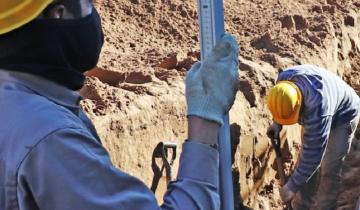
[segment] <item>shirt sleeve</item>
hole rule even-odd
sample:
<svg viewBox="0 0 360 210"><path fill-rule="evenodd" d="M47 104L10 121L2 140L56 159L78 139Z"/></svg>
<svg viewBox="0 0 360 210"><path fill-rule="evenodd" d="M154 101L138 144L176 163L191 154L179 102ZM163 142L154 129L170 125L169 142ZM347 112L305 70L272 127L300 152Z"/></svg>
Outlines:
<svg viewBox="0 0 360 210"><path fill-rule="evenodd" d="M205 210L219 209L219 201L217 181L218 177L218 154L216 150L206 146L189 142L184 144L183 151L181 156L179 173L177 181L171 183L165 196L163 205L159 207L153 193L139 180L115 168L112 164L108 154L104 148L89 134L80 129L67 128L58 130L48 135L37 145L31 149L28 155L19 168L18 177L20 192L27 195L21 196L35 201L40 210L83 210L87 209L96 210L173 210L188 209Z"/></svg>
<svg viewBox="0 0 360 210"><path fill-rule="evenodd" d="M298 165L288 183L288 187L294 192L297 192L303 184L307 182L319 167L324 154L331 128L332 122L332 113L330 110L329 97L324 90L323 80L319 76L307 71L314 67L310 65L303 65L285 71L280 74L277 81L289 80L295 83L301 90L303 100L301 114L299 123L303 125L304 130L303 143L303 148Z"/></svg>
<svg viewBox="0 0 360 210"><path fill-rule="evenodd" d="M324 154L329 135L331 128L331 116L318 117L320 118L315 117L304 123L303 149L298 166L291 177L288 184L289 188L294 192L298 191L302 185L306 183L316 171L319 167Z"/></svg>

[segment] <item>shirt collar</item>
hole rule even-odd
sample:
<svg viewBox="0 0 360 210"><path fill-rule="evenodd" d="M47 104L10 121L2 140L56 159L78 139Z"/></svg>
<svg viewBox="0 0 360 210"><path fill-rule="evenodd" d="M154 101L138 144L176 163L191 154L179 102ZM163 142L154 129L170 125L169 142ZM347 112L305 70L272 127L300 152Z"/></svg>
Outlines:
<svg viewBox="0 0 360 210"><path fill-rule="evenodd" d="M0 80L16 83L26 87L37 94L42 96L60 105L70 108L78 108L80 100L82 99L78 92L79 91L74 91L67 88L49 80L44 79L44 78L26 73L11 71L4 70L0 69Z"/></svg>

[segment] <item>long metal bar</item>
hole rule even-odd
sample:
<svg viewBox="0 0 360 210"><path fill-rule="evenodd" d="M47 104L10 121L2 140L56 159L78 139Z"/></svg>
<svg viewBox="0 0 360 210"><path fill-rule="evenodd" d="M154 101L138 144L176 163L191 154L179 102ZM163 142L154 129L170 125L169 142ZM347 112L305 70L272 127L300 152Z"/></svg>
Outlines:
<svg viewBox="0 0 360 210"><path fill-rule="evenodd" d="M217 42L224 33L224 15L223 0L198 0L198 7L199 19L200 33L201 55L202 60L207 57ZM229 118L228 113L224 118L224 125L220 128L219 139L220 169L220 178L219 182L220 186L221 206L221 210L234 210L233 182L232 177L231 147L230 130L229 122Z"/></svg>
<svg viewBox="0 0 360 210"><path fill-rule="evenodd" d="M229 115L224 116L224 124L220 130L219 141L220 166L220 182L221 204L221 210L234 210L234 201L233 180L232 173L231 150L231 143L230 134L229 119Z"/></svg>

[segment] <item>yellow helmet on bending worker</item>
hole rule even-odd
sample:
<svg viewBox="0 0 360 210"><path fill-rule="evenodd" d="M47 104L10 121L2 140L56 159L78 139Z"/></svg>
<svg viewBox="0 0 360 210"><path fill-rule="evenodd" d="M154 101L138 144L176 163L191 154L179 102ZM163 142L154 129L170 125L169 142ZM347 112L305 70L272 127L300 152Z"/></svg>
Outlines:
<svg viewBox="0 0 360 210"><path fill-rule="evenodd" d="M0 4L0 35L11 31L22 26L36 18L49 4L53 2L53 0L3 0Z"/></svg>
<svg viewBox="0 0 360 210"><path fill-rule="evenodd" d="M300 89L291 81L279 81L270 91L268 97L268 106L275 122L282 125L289 125L297 123L299 119L300 110L302 101L302 97Z"/></svg>

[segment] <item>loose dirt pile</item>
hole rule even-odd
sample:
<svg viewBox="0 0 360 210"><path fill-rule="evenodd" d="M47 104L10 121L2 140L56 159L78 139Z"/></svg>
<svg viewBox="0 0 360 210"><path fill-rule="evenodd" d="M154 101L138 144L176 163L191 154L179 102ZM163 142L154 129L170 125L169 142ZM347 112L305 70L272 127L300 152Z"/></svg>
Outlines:
<svg viewBox="0 0 360 210"><path fill-rule="evenodd" d="M160 141L173 141L178 143L181 150L181 144L186 137L186 112L183 81L186 72L199 58L196 0L94 0L102 16L105 33L105 44L98 68L89 73L89 78L82 92L86 99L82 103L84 108L95 124L104 144L109 151L115 165L124 171L140 178L150 187L153 178L152 163L153 150ZM265 134L271 118L265 104L265 97L270 86L272 86L279 70L300 63L312 63L325 67L342 76L355 88L360 92L359 23L360 2L351 0L306 0L302 1L282 0L225 0L226 29L237 37L241 51L240 62L241 90L230 114L234 152L233 174L237 209L282 209L278 191L279 182L274 161L275 155ZM358 131L345 170L343 192L339 201L339 210L353 209L360 192L360 183L358 177L360 173L360 134ZM285 166L289 175L294 167L300 148L300 130L298 126L287 127L282 137L283 151L286 161ZM157 195L160 202L164 187L158 186Z"/></svg>

